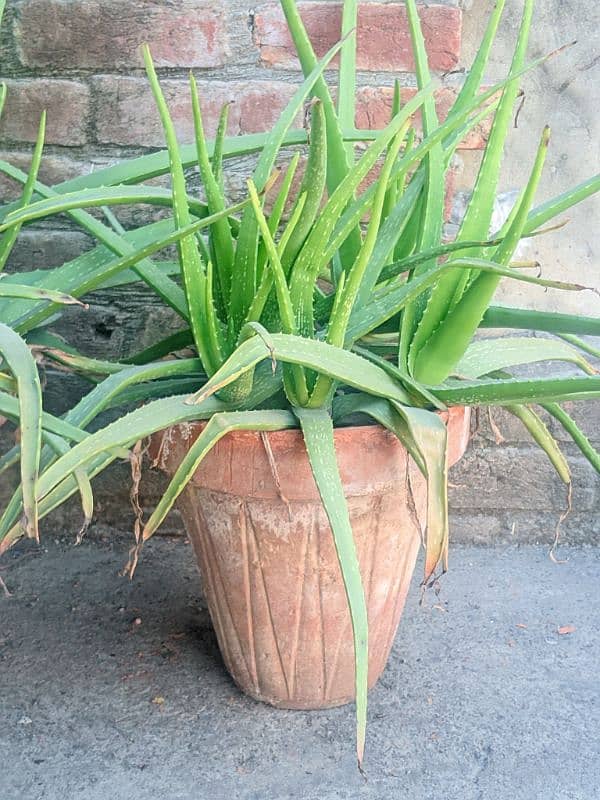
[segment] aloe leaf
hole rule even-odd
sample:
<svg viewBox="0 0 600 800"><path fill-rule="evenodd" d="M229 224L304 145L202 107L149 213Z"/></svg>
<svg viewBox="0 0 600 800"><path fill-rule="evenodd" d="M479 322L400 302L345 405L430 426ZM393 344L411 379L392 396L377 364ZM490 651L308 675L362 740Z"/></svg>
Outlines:
<svg viewBox="0 0 600 800"><path fill-rule="evenodd" d="M469 240L487 238L491 222L504 147L518 90L518 82L516 77L506 85L497 110L471 198L456 239ZM446 274L433 289L427 305L410 345L410 370L416 374L419 369L419 361L429 362L432 358L431 353L437 346L429 343L447 316L453 303L459 301L469 278L469 273L464 272ZM521 70L524 64L533 8L533 0L526 0L521 27L512 63L509 77ZM429 345L428 354L421 359L420 352ZM491 286L493 281L488 276L487 283ZM433 380L438 380L437 374Z"/></svg>
<svg viewBox="0 0 600 800"><path fill-rule="evenodd" d="M425 465L428 490L425 569L423 585L427 585L433 577L440 563L445 573L448 565L448 537L447 458L447 426L437 414L421 409L409 408L391 400L397 411L404 420L412 437L420 452L422 460Z"/></svg>
<svg viewBox="0 0 600 800"><path fill-rule="evenodd" d="M402 372L395 364L378 355L371 350L354 344L352 351L369 361L379 366L392 377L400 382L412 396L412 404L416 406L430 406L439 410L446 410L446 407L430 392L428 388L418 383L407 374Z"/></svg>
<svg viewBox="0 0 600 800"><path fill-rule="evenodd" d="M271 209L268 219L269 229L273 237L278 229L287 204L293 181L298 165L300 157L300 153L296 152L292 157L283 177L282 181ZM259 243L257 258L257 282L262 280L264 276L264 267L266 259L266 253L263 241ZM249 310L247 320L255 317ZM262 286L259 286L257 293L261 291ZM257 301L256 294L253 303Z"/></svg>
<svg viewBox="0 0 600 800"><path fill-rule="evenodd" d="M42 395L37 366L25 342L7 325L0 323L0 354L17 383L21 440L21 458L20 463L24 513L23 526L26 535L39 541L37 500L36 495L41 448L42 410Z"/></svg>
<svg viewBox="0 0 600 800"><path fill-rule="evenodd" d="M156 238L154 231L163 231L167 228L172 228L171 222L166 225L148 226L152 229L140 237L145 243L140 249L125 241L126 247L120 249L127 254L113 261L103 259L99 260L99 251L93 251L55 270L45 283L68 287L73 294L80 296L103 286L110 282L112 278L131 268L137 270L141 263L146 263L148 256L159 251L172 244L176 244L186 237L191 236L211 225L214 221L246 206L249 201L245 200L226 210L202 219L173 231L169 235ZM11 315L11 322L21 333L37 326L52 314L51 308L46 307L36 311L27 312L23 320ZM171 281L182 298L181 305L177 302L180 313L184 318L188 319L188 311L184 295L180 287ZM160 269L155 269L153 273L160 272ZM2 279L8 281L9 277Z"/></svg>
<svg viewBox="0 0 600 800"><path fill-rule="evenodd" d="M19 463L20 459L20 446L16 445L6 452L0 457L0 474Z"/></svg>
<svg viewBox="0 0 600 800"><path fill-rule="evenodd" d="M310 146L306 168L297 198L305 197L303 213L290 238L282 256L282 264L287 275L289 270L312 227L321 207L326 183L327 155L327 143L324 111L321 101L314 101L311 109Z"/></svg>
<svg viewBox="0 0 600 800"><path fill-rule="evenodd" d="M121 185L139 184L156 177L170 173L168 150L163 151L121 161L111 166L97 170L92 173L73 178L53 186L54 193L63 194L87 189ZM227 137L223 146L224 157L233 158L261 151L269 133L258 133ZM184 169L194 167L197 163L197 156L195 144L181 145L180 154ZM286 135L282 144L283 147L306 144L307 139L306 130L290 130ZM17 207L17 203L11 202L0 208L0 220ZM351 131L345 135L356 140L362 140L364 135ZM214 143L209 140L208 144L209 152L212 158L214 151ZM36 193L40 194L40 184L36 184Z"/></svg>
<svg viewBox="0 0 600 800"><path fill-rule="evenodd" d="M370 218L364 240L354 262L348 272L343 273L344 285L338 284L335 304L332 310L326 340L330 344L339 347L343 346L346 332L352 311L356 304L370 260L377 242L377 238L380 228L381 218L392 168L397 156L403 136L396 135L390 144L378 181ZM332 381L326 376L320 375L315 384L311 397L311 405L321 406L332 389ZM407 128L409 122L404 123Z"/></svg>
<svg viewBox="0 0 600 800"><path fill-rule="evenodd" d="M600 474L600 453L592 446L587 437L572 418L561 406L556 403L545 403L541 406L559 422L572 439L595 470Z"/></svg>
<svg viewBox="0 0 600 800"><path fill-rule="evenodd" d="M141 278L169 305L183 317L187 317L187 307L184 294L181 288L150 261L147 259L135 264L134 268ZM132 248L126 236L119 235L88 213L79 209L73 209L68 212L72 219L78 223L86 231L115 253L121 256L127 253L131 253ZM28 179L25 174L0 159L0 170L11 177L24 182ZM35 187L36 192L47 198L54 197L57 193L56 188L50 189L37 181ZM56 288L65 288L61 284ZM89 258L94 258L90 253Z"/></svg>
<svg viewBox="0 0 600 800"><path fill-rule="evenodd" d="M339 119L328 86L320 74L312 87L313 94L323 103L327 126L327 143L329 155L327 167L328 171L327 187L330 193L334 191L345 176L350 166L349 155L344 141L344 137L339 124ZM318 62L302 20L295 0L281 0L281 6L305 77L312 73ZM351 32L350 17L355 12L351 5L346 13L344 23L348 28L347 41L341 43L346 46L345 59L346 65L352 57L350 50L355 44L354 36ZM354 119L350 125L354 128ZM350 77L346 74L344 81ZM342 113L348 113L342 108Z"/></svg>
<svg viewBox="0 0 600 800"><path fill-rule="evenodd" d="M279 311L284 333L289 334L296 334L296 325L293 308L284 270L279 255L278 251L261 208L256 188L252 180L248 180L248 186L251 202L265 246L276 292ZM294 365L289 372L289 381L287 371L284 370L287 390L294 402L306 403L308 399L308 393L305 374L302 366Z"/></svg>
<svg viewBox="0 0 600 800"><path fill-rule="evenodd" d="M212 354L217 364L222 363L229 348L226 339L226 334L225 329L218 315L215 298L214 281L214 272L212 262L209 260L206 264L206 279L204 289L205 293L204 302L204 306L206 313L205 327L207 334L207 340Z"/></svg>
<svg viewBox="0 0 600 800"><path fill-rule="evenodd" d="M453 114L458 112L473 100L481 86L485 71L503 12L506 0L496 0L493 10L489 18L487 26L478 51L460 91L449 113Z"/></svg>
<svg viewBox="0 0 600 800"><path fill-rule="evenodd" d="M78 535L78 541L80 541L90 524L93 517L94 503L93 493L90 480L85 470L80 469L74 471L73 476L77 484L79 491L84 520ZM54 451L59 456L63 455L70 449L64 440L52 434L44 433L43 436L44 440Z"/></svg>
<svg viewBox="0 0 600 800"><path fill-rule="evenodd" d="M17 389L17 385L15 379L9 375L5 372L0 372L0 388L3 392L16 393Z"/></svg>
<svg viewBox="0 0 600 800"><path fill-rule="evenodd" d="M198 382L196 377L189 376L178 378L157 380L149 384L136 384L122 390L118 396L107 402L105 406L107 410L113 408L124 408L138 405L156 399L177 396L188 396L197 390Z"/></svg>
<svg viewBox="0 0 600 800"><path fill-rule="evenodd" d="M422 188L421 181L411 181L409 186L400 197L394 207L390 209L385 221L381 226L378 233L376 244L369 260L356 302L357 306L361 306L368 301L376 284L380 278L385 280L382 271L396 244L402 235L414 209Z"/></svg>
<svg viewBox="0 0 600 800"><path fill-rule="evenodd" d="M273 284L273 269L263 270L259 286L248 313L246 324L259 321L263 315L268 315L265 309ZM277 255L280 259L284 252L287 244L302 216L307 195L303 194L298 199L291 216L281 236L276 248ZM264 238L260 243L260 250L264 251L264 256L261 260L265 263L269 255ZM270 238L273 238L272 227L270 216L267 226ZM276 322L275 325L282 324Z"/></svg>
<svg viewBox="0 0 600 800"><path fill-rule="evenodd" d="M126 388L141 383L147 383L151 381L194 375L198 375L198 383L202 382L202 365L199 359L193 358L171 360L129 367L109 376L83 397L65 416L65 420L83 429L106 407L107 403L118 397Z"/></svg>
<svg viewBox="0 0 600 800"><path fill-rule="evenodd" d="M390 182L386 195L383 207L382 217L385 221L401 197L404 186L404 177L394 177ZM393 119L401 111L401 88L397 78L394 83L391 112L390 118ZM404 145L404 152L406 152L414 147L414 128L411 126L405 138Z"/></svg>
<svg viewBox="0 0 600 800"><path fill-rule="evenodd" d="M372 205L377 187L375 182L355 200L349 203L346 209L335 224L326 248L319 253L319 276L325 276L332 285L338 282L340 274L336 260L338 252L351 233L365 216ZM330 264L333 260L335 269L330 270Z"/></svg>
<svg viewBox="0 0 600 800"><path fill-rule="evenodd" d="M41 418L44 428L65 438L81 442L94 438L88 447L77 450L74 457L70 452L69 458L75 459L75 465L59 475L55 484L50 483L49 492L58 499L41 500L40 515L47 513L77 491L77 483L70 480L72 470L84 467L93 478L90 465L99 458L98 471L102 470L116 458L128 457L122 449L153 432L169 425L210 416L220 411L231 410L231 406L215 400L207 403L196 413L188 407L181 410L181 404L189 396L190 386L186 387L185 397L168 397L148 404L140 410L142 427L136 428L138 416L127 415L118 421L126 420L123 424L111 429L109 438L103 436L107 429L101 429L98 434L88 434L81 430L103 410L131 399L133 389L148 381L167 382L175 376L189 377L196 374L199 381L201 364L198 359L174 360L129 369L110 376L99 384L68 412L64 420L54 418L44 412ZM20 492L13 496L0 521L0 553L19 537L13 527L19 515ZM279 380L270 374L266 375L257 370L254 379L253 400L260 404L278 390ZM19 416L18 400L0 393L0 412L15 419ZM43 477L53 465L53 459L42 457ZM146 383L144 397L146 401L159 387ZM6 545L1 541L8 536ZM143 410L152 407L148 414ZM144 427L154 423L156 427ZM153 410L157 413L153 420ZM56 473L50 472L50 478ZM171 411L175 416L168 416Z"/></svg>
<svg viewBox="0 0 600 800"><path fill-rule="evenodd" d="M439 383L451 372L466 349L486 310L497 288L500 278L492 273L484 272L473 282L450 312L432 328L429 337L416 355L412 372L415 378L426 383ZM543 133L529 180L517 206L512 220L501 243L491 258L501 265L507 265L522 235L528 214L541 176L549 142L549 129L546 128Z"/></svg>
<svg viewBox="0 0 600 800"><path fill-rule="evenodd" d="M198 437L189 449L176 471L151 516L143 528L142 541L149 539L163 522L173 505L196 471L205 457L221 438L230 432L238 430L271 431L297 427L297 420L290 411L270 410L266 411L222 412L214 414L209 420Z"/></svg>
<svg viewBox="0 0 600 800"><path fill-rule="evenodd" d="M118 373L126 369L128 365L117 362L113 362L84 356L79 353L74 353L63 350L59 347L35 343L35 350L49 360L61 366L66 367L70 371L87 376L104 376ZM32 341L28 337L28 344L32 347Z"/></svg>
<svg viewBox="0 0 600 800"><path fill-rule="evenodd" d="M315 83L313 93L323 104L325 115L327 135L327 186L329 194L333 193L346 176L353 162L353 154L349 136L342 129L341 119L349 121L349 130L354 130L355 76L350 74L351 66L356 60L356 34L357 6L355 0L346 0L342 8L343 49L338 80L338 99L339 111L337 112L326 82L322 76ZM313 69L317 62L316 57L302 20L295 0L281 0L281 6L305 77ZM340 267L345 268L354 261L361 241L360 228L354 227L336 255L336 261ZM362 142L367 138L363 132L358 132L357 139Z"/></svg>
<svg viewBox="0 0 600 800"><path fill-rule="evenodd" d="M197 86L194 76L190 73L190 85L199 170L205 191L209 213L214 214L225 210L226 205L222 190L213 172L208 151L199 99ZM224 300L230 296L233 264L235 255L233 240L230 227L226 218L220 218L211 228L211 253L218 277L221 296Z"/></svg>
<svg viewBox="0 0 600 800"><path fill-rule="evenodd" d="M269 215L269 229L273 237L278 229L288 200L300 158L300 153L295 152L286 170L279 190ZM303 192L301 190L298 196L302 196Z"/></svg>
<svg viewBox="0 0 600 800"><path fill-rule="evenodd" d="M338 186L327 202L296 260L291 274L290 287L300 333L307 336L314 335L313 300L314 286L323 263L323 242L329 239L355 190L373 167L381 154L414 112L419 108L427 94L431 92L431 87L416 94L396 117L378 136Z"/></svg>
<svg viewBox="0 0 600 800"><path fill-rule="evenodd" d="M499 405L559 403L564 401L592 399L600 396L600 377L594 376L579 377L524 379L483 379L467 381L448 381L442 386L430 387L438 398L447 405L463 405L467 406L484 405Z"/></svg>
<svg viewBox="0 0 600 800"><path fill-rule="evenodd" d="M597 372L576 349L563 342L551 339L515 337L478 340L470 345L456 367L456 374L462 377L475 378L501 370L507 367L545 361L565 361L574 363L587 373L593 375Z"/></svg>
<svg viewBox="0 0 600 800"><path fill-rule="evenodd" d="M36 141L33 152L29 173L21 195L20 206L25 207L29 204L31 200L41 161L44 143L46 123L46 113L44 110L41 115ZM4 269L20 230L21 225L17 225L3 235L0 241L0 271Z"/></svg>
<svg viewBox="0 0 600 800"><path fill-rule="evenodd" d="M381 396L395 399L399 402L410 404L410 398L398 382L377 366L346 350L329 345L325 342L284 334L271 334L269 347L261 338L256 336L242 343L219 370L193 398L191 402L198 403L225 387L266 359L275 359L284 363L297 364L318 372L323 372L339 382L377 396Z"/></svg>
<svg viewBox="0 0 600 800"><path fill-rule="evenodd" d="M333 424L330 416L325 409L308 410L300 408L293 408L302 429L307 452L314 478L331 528L348 602L353 631L355 658L356 716L357 757L361 768L364 754L367 712L368 666L368 623L367 608L358 559L346 500L335 453Z"/></svg>
<svg viewBox="0 0 600 800"><path fill-rule="evenodd" d="M475 268L483 273L488 272L495 277L507 277L518 281L574 291L578 291L588 288L577 284L552 281L525 274L513 268L505 267L483 259L473 259L465 258L446 262L431 268L428 272L413 278L406 283L392 284L374 293L369 304L362 308L356 308L351 318L347 333L346 341L351 343L361 338L382 325L426 289L437 281L442 273L448 270L468 270ZM464 350L469 345L467 341Z"/></svg>
<svg viewBox="0 0 600 800"><path fill-rule="evenodd" d="M81 488L74 473L68 476L41 500L38 505L41 519L56 508L62 505L66 500ZM0 532L0 556L5 552L23 535L19 525L14 525L4 533ZM92 461L86 468L86 476L89 481L97 474L102 471L114 460L114 456L109 454L108 456L104 455ZM87 512L91 514L92 510L88 497L86 502ZM84 527L79 531L79 536L83 535Z"/></svg>
<svg viewBox="0 0 600 800"><path fill-rule="evenodd" d="M566 341L585 352L597 358L600 358L600 348L592 346L591 344L578 337L567 334L559 334L560 338Z"/></svg>
<svg viewBox="0 0 600 800"><path fill-rule="evenodd" d="M206 371L210 374L218 367L219 358L212 348L206 329L207 310L206 305L206 281L205 266L202 262L195 236L186 236L178 242L178 249L191 329L197 350ZM191 225L191 216L187 196L185 179L175 129L153 65L149 49L145 45L143 52L145 67L162 123L170 159L173 200L173 210L176 228L180 228Z"/></svg>
<svg viewBox="0 0 600 800"><path fill-rule="evenodd" d="M296 332L296 324L289 289L278 251L272 236L266 219L263 213L257 191L254 182L250 179L247 183L252 208L256 216L257 223L266 249L269 265L273 276L279 307L280 315L285 333L291 334Z"/></svg>
<svg viewBox="0 0 600 800"><path fill-rule="evenodd" d="M50 302L59 305L78 305L86 307L85 303L68 294L54 290L46 289L28 285L20 285L2 280L0 283L0 297L7 297Z"/></svg>
<svg viewBox="0 0 600 800"><path fill-rule="evenodd" d="M82 441L88 434L76 426L47 412L42 412L40 419L41 421L41 428L62 438L68 441ZM3 391L0 391L0 413L10 419L19 424L21 417L21 399L10 395Z"/></svg>
<svg viewBox="0 0 600 800"><path fill-rule="evenodd" d="M251 209L247 209L243 216L238 238L234 268L236 276L236 285L232 289L230 300L230 320L233 334L237 334L243 325L255 294L258 277L257 267L258 225L254 213ZM277 154L282 146L286 134L302 107L304 101L310 93L329 62L339 50L343 43L338 43L316 64L281 114L264 145L253 176L254 183L259 191L263 190L272 172Z"/></svg>
<svg viewBox="0 0 600 800"><path fill-rule="evenodd" d="M423 203L416 243L417 250L426 250L439 245L441 239L445 198L445 172L442 142L438 141L428 152L422 164L424 172ZM425 297L405 308L401 316L401 332L399 344L398 365L406 371L412 371L414 352L420 348L418 325L425 309ZM416 70L417 84L420 89L431 80L424 39L416 6L415 0L406 0L408 19ZM421 113L424 134L427 137L440 127L433 96L429 96L424 101ZM425 263L419 267L419 271L425 271L430 264Z"/></svg>
<svg viewBox="0 0 600 800"><path fill-rule="evenodd" d="M591 196L600 191L600 174L596 174L574 187L534 208L529 215L524 230L524 234L530 234L560 214Z"/></svg>
<svg viewBox="0 0 600 800"><path fill-rule="evenodd" d="M378 179L377 186L365 237L355 261L347 272L343 290L338 289L340 296L339 306L330 319L329 328L327 334L328 343L338 346L343 344L349 319L360 292L370 259L373 254L380 228L382 213L392 168L396 160L401 143L402 127L391 143ZM407 119L405 127L410 124Z"/></svg>
<svg viewBox="0 0 600 800"><path fill-rule="evenodd" d="M500 172L504 146L512 119L513 109L519 90L517 76L521 74L524 65L533 13L534 0L525 0L521 24L510 70L509 81L506 85L495 116L473 192L457 238L469 240L487 237L489 231Z"/></svg>
<svg viewBox="0 0 600 800"><path fill-rule="evenodd" d="M451 242L432 248L429 250L417 252L412 255L387 264L380 274L379 278L381 282L388 281L418 265L426 261L436 260L460 250L478 249L495 247L499 244L499 240L491 240L487 241L459 242Z"/></svg>
<svg viewBox="0 0 600 800"><path fill-rule="evenodd" d="M125 363L135 365L143 365L162 358L180 350L190 347L193 343L193 336L191 330L184 329L162 339L139 352L125 359Z"/></svg>
<svg viewBox="0 0 600 800"><path fill-rule="evenodd" d="M547 311L540 311L499 306L490 306L485 313L480 324L480 328L504 328L523 329L560 334L572 334L600 336L600 319L586 316Z"/></svg>
<svg viewBox="0 0 600 800"><path fill-rule="evenodd" d="M229 110L230 104L226 103L222 108L219 118L216 135L215 136L211 162L214 176L217 183L223 192L223 163L226 146L226 137L229 115ZM207 150L210 150L210 144L207 140Z"/></svg>
<svg viewBox="0 0 600 800"><path fill-rule="evenodd" d="M226 410L226 406L214 398L210 398L201 406L192 406L179 397L171 397L154 401L121 417L96 433L89 435L81 442L71 447L69 451L50 466L40 475L37 495L40 500L76 469L83 468L93 459L102 454L114 453L116 447L127 447L159 430L181 422L190 421L207 418L220 411Z"/></svg>
<svg viewBox="0 0 600 800"><path fill-rule="evenodd" d="M121 186L85 189L74 193L52 196L28 205L9 214L0 225L0 232L46 217L79 209L97 207L108 205L130 205L144 203L163 206L171 206L173 202L173 195L171 191L160 187L144 186L131 187ZM206 216L206 206L190 196L188 200L194 213L198 212L198 216Z"/></svg>
<svg viewBox="0 0 600 800"><path fill-rule="evenodd" d="M571 474L567 461L558 444L539 415L529 406L510 405L505 408L521 421L534 440L546 454L562 481L567 485L571 485Z"/></svg>

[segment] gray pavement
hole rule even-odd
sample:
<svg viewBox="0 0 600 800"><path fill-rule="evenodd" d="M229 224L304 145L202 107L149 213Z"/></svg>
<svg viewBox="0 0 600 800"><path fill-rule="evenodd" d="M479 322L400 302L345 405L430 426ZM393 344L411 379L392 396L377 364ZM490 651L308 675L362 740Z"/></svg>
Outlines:
<svg viewBox="0 0 600 800"><path fill-rule="evenodd" d="M242 696L224 671L206 610L201 604L199 584L189 547L182 540L153 540L147 547L133 584L117 575L126 557L128 542L121 537L113 541L97 535L78 548L47 538L42 552L22 546L2 562L1 575L14 596L0 599L0 800L220 800L347 800L399 800L597 800L600 796L600 596L600 549L562 549L567 564L553 564L544 548L454 548L439 598L432 594L420 608L415 580L385 676L371 693L365 779L356 770L353 755L353 707L311 713L274 710Z"/></svg>

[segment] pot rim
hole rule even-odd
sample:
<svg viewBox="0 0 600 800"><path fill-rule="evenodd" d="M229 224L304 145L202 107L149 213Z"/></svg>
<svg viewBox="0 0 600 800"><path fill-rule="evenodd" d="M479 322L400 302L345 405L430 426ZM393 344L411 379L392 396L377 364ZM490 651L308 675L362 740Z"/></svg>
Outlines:
<svg viewBox="0 0 600 800"><path fill-rule="evenodd" d="M187 449L207 424L207 420L195 420L177 424L158 431L150 436L150 457L154 466L171 474L172 470L167 465L173 447ZM333 429L335 445L344 448L351 444L360 447L361 439L364 444L370 442L371 446L390 447L400 443L396 435L377 421L372 424L339 426ZM446 411L434 412L444 419L449 434L448 439L449 466L453 466L463 455L470 439L470 406L452 406ZM242 446L255 442L265 433L272 446L287 448L296 446L300 441L302 434L300 427L278 429L266 432L253 429L229 431L224 439Z"/></svg>
<svg viewBox="0 0 600 800"><path fill-rule="evenodd" d="M374 419L372 423L362 424L334 425L334 435L339 431L368 431L377 430L392 433L389 429ZM209 419L200 419L180 422L154 432L151 437L166 435L169 431L177 429L185 429L204 428L208 423ZM432 411L447 422L452 418L464 418L471 410L471 406L456 405L449 407L445 410ZM226 436L234 436L242 434L248 434L257 435L263 433L270 434L285 434L301 430L299 423L298 426L282 428L269 431L261 431L257 429L243 429L230 431Z"/></svg>

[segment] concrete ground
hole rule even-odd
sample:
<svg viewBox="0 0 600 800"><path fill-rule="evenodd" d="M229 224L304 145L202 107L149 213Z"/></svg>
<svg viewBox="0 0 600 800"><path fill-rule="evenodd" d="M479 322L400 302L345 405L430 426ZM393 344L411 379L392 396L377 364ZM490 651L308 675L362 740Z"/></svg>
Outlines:
<svg viewBox="0 0 600 800"><path fill-rule="evenodd" d="M353 755L353 707L311 713L278 711L242 696L224 671L207 613L200 603L199 585L189 547L181 540L155 540L147 547L133 584L118 576L129 542L96 537L77 548L46 538L43 553L23 546L4 561L0 573L13 596L0 598L0 796L4 800L285 800L388 800L596 800L600 795L600 637L600 549L562 549L568 562L557 566L541 547L487 549L455 546L439 599L433 595L419 608L416 580L386 673L370 697L365 779L357 772Z"/></svg>

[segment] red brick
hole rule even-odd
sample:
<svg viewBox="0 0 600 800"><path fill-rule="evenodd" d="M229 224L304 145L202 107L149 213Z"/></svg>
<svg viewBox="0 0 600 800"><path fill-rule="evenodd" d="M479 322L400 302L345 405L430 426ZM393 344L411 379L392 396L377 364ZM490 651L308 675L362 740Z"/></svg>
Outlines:
<svg viewBox="0 0 600 800"><path fill-rule="evenodd" d="M144 78L102 76L92 81L99 111L96 123L96 135L99 143L155 147L164 146L164 135L148 83ZM206 82L199 81L198 85L204 114L205 128L208 136L214 135L221 108L226 103L231 103L229 119L229 131L230 135L264 131L271 128L296 88L280 82L241 81L223 82L214 81ZM193 142L194 135L189 88L186 80L169 79L160 81L181 143Z"/></svg>
<svg viewBox="0 0 600 800"><path fill-rule="evenodd" d="M358 90L357 95L356 124L359 129L376 129L385 127L390 120L393 98L393 89L389 87L363 87ZM474 128L460 145L459 149L471 150L482 149L485 145L490 130L492 115ZM456 90L449 88L443 88L436 91L435 97L438 116L443 121L446 117L456 97ZM404 104L416 93L415 88L406 87L401 90L401 99ZM420 115L416 114L415 127L420 130Z"/></svg>
<svg viewBox="0 0 600 800"><path fill-rule="evenodd" d="M53 155L43 155L38 175L39 180L47 185L54 185L63 181L73 178L90 171L90 165L75 161L71 159ZM21 196L22 184L8 177L4 173L0 173L0 199L5 200L13 200ZM0 152L0 159L6 161L23 172L28 173L31 161L31 154L23 152L5 152Z"/></svg>
<svg viewBox="0 0 600 800"><path fill-rule="evenodd" d="M172 0L168 3L159 3L147 0L26 0L20 12L16 30L21 61L27 67L56 69L137 67L142 65L140 45L148 42L157 66L214 67L225 63L227 52L226 14L224 4L218 0L195 2L191 0Z"/></svg>
<svg viewBox="0 0 600 800"><path fill-rule="evenodd" d="M374 71L414 71L414 62L404 3L365 3L359 6L357 64L359 69ZM430 5L419 8L431 68L440 71L451 70L457 63L460 52L461 32L461 10L455 7L444 5ZM295 69L298 65L290 36L278 3L270 3L257 9L254 20L254 40L260 51L261 61L270 66ZM322 56L340 38L341 20L341 2L299 2L299 9L317 55Z"/></svg>
<svg viewBox="0 0 600 800"><path fill-rule="evenodd" d="M33 79L31 80L7 80L8 96L0 124L0 138L18 142L32 142L36 139L40 115L43 109L47 110L46 140L47 144L67 145L80 145L86 142L89 117L89 90L85 84L69 80Z"/></svg>

